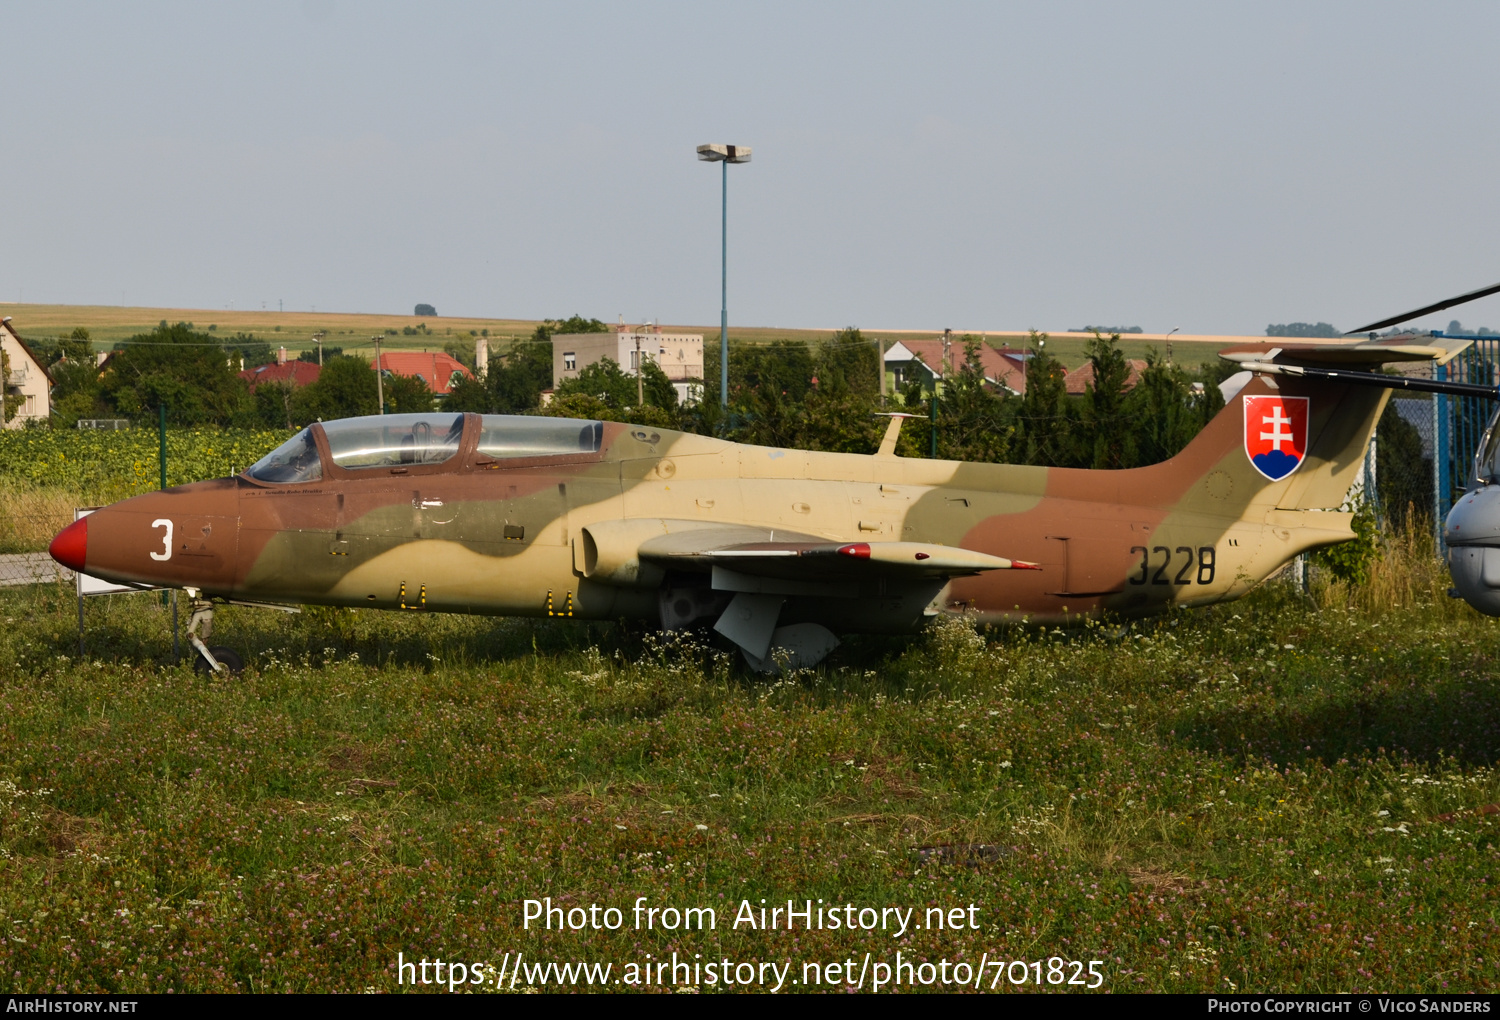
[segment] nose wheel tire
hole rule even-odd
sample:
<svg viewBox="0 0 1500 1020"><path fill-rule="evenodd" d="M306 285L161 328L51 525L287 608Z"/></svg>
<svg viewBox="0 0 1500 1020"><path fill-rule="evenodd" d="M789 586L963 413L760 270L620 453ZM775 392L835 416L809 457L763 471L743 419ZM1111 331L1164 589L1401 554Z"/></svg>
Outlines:
<svg viewBox="0 0 1500 1020"><path fill-rule="evenodd" d="M220 664L227 667L228 673L238 675L243 669L243 662L240 656L233 650L224 646L210 646L209 651ZM193 665L195 672L207 676L213 673L208 661L201 655L195 655Z"/></svg>

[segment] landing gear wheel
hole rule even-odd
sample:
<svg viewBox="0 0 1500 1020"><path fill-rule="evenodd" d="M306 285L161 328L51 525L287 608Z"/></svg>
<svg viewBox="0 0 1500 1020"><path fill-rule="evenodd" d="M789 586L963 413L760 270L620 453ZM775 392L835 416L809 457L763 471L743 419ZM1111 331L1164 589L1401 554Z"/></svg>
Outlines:
<svg viewBox="0 0 1500 1020"><path fill-rule="evenodd" d="M209 651L220 664L226 667L230 674L238 675L244 669L242 658L233 650L224 646L210 646ZM195 654L194 658L193 667L196 672L206 676L214 674L203 655Z"/></svg>

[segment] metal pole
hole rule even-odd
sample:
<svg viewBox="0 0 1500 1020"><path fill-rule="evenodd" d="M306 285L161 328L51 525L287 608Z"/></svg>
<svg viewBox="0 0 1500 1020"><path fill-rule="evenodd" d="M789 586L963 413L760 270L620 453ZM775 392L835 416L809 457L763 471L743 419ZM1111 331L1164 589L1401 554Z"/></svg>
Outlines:
<svg viewBox="0 0 1500 1020"><path fill-rule="evenodd" d="M167 457L166 434L166 407L164 403L159 406L159 463L160 487L163 491L167 486ZM167 605L168 597L164 590L161 597L163 609ZM174 626L174 656L175 654L175 624Z"/></svg>
<svg viewBox="0 0 1500 1020"><path fill-rule="evenodd" d="M886 406L887 394L886 374L884 360L885 350L883 340L877 338L875 342L877 357L877 368L879 383L880 401L883 410Z"/></svg>
<svg viewBox="0 0 1500 1020"><path fill-rule="evenodd" d="M643 367L641 345L641 338L638 332L635 337L636 353L635 362L635 366L637 378L637 407L643 406L644 401L643 394Z"/></svg>
<svg viewBox="0 0 1500 1020"><path fill-rule="evenodd" d="M1434 514L1435 544L1440 556L1443 552L1443 531L1446 514L1450 506L1451 491L1449 477L1449 398L1444 394L1434 394L1433 403L1434 426L1433 430L1434 446L1433 464L1434 470ZM1439 365L1434 368L1434 378L1443 382L1448 378L1447 365Z"/></svg>
<svg viewBox="0 0 1500 1020"><path fill-rule="evenodd" d="M164 490L167 486L167 458L166 435L166 407L163 403L159 408L159 460L160 488Z"/></svg>
<svg viewBox="0 0 1500 1020"><path fill-rule="evenodd" d="M727 337L727 173L728 159L722 161L721 257L721 407L727 415L728 406L729 356Z"/></svg>
<svg viewBox="0 0 1500 1020"><path fill-rule="evenodd" d="M379 406L379 414L385 415L385 407L383 397L383 379L381 369L381 364L380 345L381 337L373 337L376 357L375 368L377 380L377 391Z"/></svg>
<svg viewBox="0 0 1500 1020"><path fill-rule="evenodd" d="M938 454L938 408L939 400L935 381L930 407L931 433L931 458L936 459Z"/></svg>

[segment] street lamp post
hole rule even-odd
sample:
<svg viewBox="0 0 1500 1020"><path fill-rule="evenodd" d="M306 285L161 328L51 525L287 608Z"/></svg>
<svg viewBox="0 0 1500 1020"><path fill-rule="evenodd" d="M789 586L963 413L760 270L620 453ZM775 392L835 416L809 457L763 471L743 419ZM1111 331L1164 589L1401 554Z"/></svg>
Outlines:
<svg viewBox="0 0 1500 1020"><path fill-rule="evenodd" d="M721 408L727 412L728 396L727 292L727 166L731 163L747 163L751 161L751 148L746 146L706 144L697 146L696 152L701 161L720 162L724 164L722 172L721 249Z"/></svg>
<svg viewBox="0 0 1500 1020"><path fill-rule="evenodd" d="M380 346L384 335L372 337L375 351L375 369L377 380L377 397L379 405L379 414L384 415L386 411L383 396L383 379Z"/></svg>

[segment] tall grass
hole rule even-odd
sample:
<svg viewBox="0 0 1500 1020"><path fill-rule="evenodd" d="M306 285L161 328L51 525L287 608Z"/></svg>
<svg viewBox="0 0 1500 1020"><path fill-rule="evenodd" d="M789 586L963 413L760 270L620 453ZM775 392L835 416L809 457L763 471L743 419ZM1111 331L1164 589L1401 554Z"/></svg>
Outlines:
<svg viewBox="0 0 1500 1020"><path fill-rule="evenodd" d="M1402 525L1386 528L1379 535L1363 581L1353 584L1339 580L1326 572L1320 572L1313 578L1312 593L1319 606L1353 608L1370 615L1419 609L1433 609L1446 618L1456 618L1467 614L1467 606L1447 595L1451 582L1447 567L1439 553L1430 519L1417 514L1408 514Z"/></svg>
<svg viewBox="0 0 1500 1020"><path fill-rule="evenodd" d="M40 485L25 481L10 479L0 486L0 553L31 552L45 550L55 534L73 520L75 508L86 504L82 495L70 489Z"/></svg>

